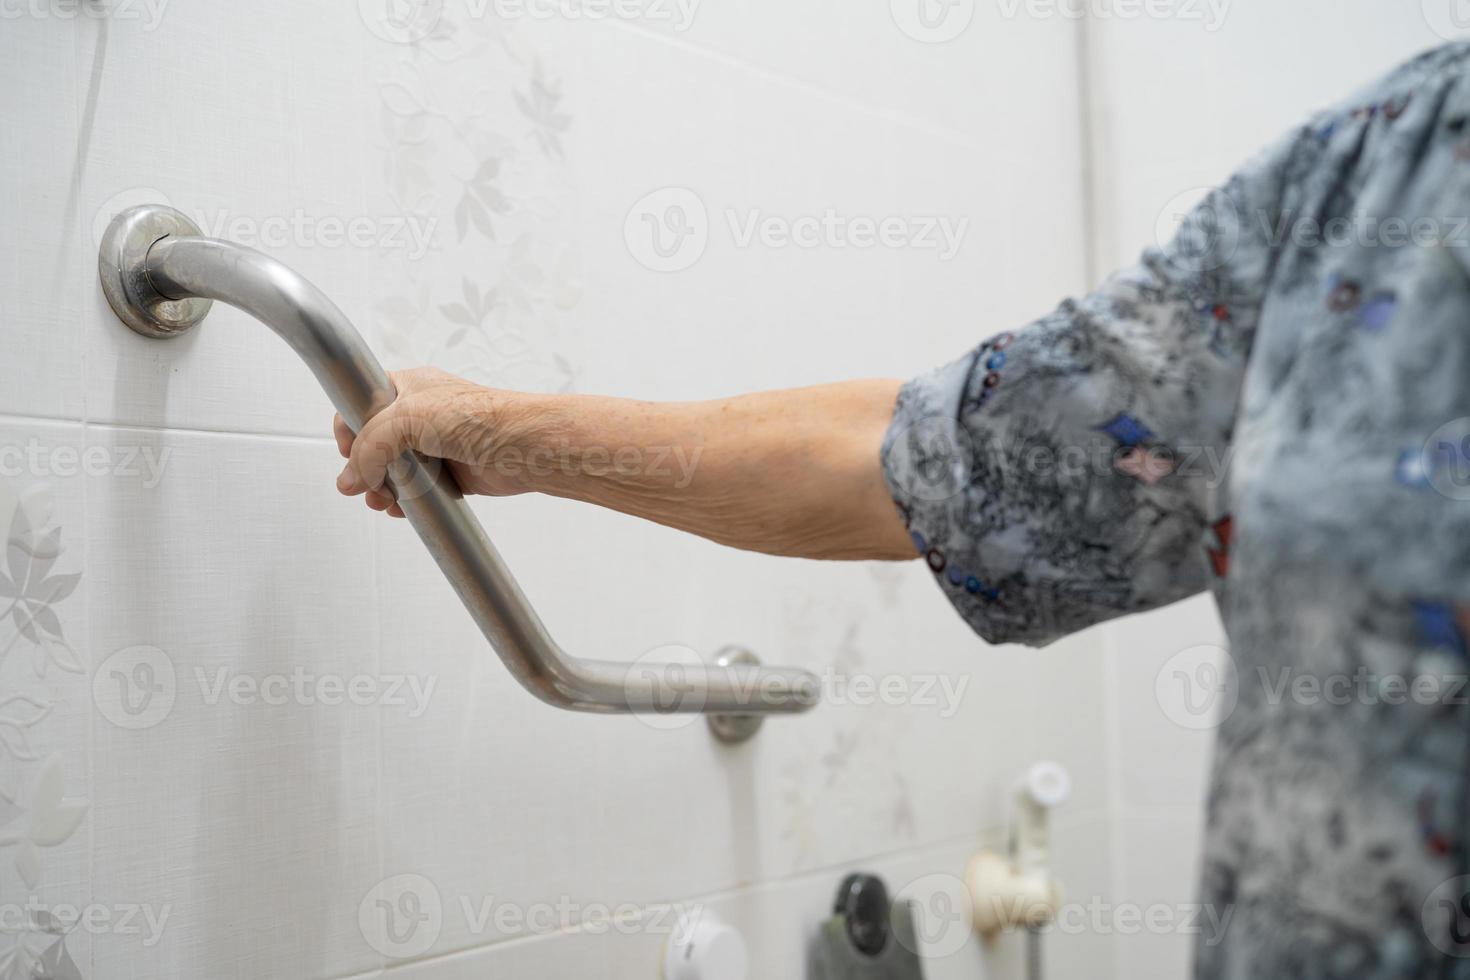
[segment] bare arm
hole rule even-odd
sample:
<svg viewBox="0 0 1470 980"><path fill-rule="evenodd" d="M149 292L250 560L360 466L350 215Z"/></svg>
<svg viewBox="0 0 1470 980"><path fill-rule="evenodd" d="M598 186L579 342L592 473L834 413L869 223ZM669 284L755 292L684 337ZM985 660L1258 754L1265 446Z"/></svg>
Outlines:
<svg viewBox="0 0 1470 980"><path fill-rule="evenodd" d="M339 417L336 421L337 444L349 461L337 482L344 495L366 494L369 507L403 516L384 486L388 463L408 447L447 461L464 492L500 495L537 491L596 504L696 534L733 547L780 555L830 559L911 559L916 555L885 485L880 462L881 445L901 382L886 380L856 381L701 402L661 403L581 395L534 395L484 388L432 369L395 373L400 398L354 436Z"/></svg>

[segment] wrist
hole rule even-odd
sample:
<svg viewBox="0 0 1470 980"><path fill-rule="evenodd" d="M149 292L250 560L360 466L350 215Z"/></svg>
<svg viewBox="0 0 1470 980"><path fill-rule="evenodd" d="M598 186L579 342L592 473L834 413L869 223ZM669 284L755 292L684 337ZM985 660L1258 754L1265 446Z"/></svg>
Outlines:
<svg viewBox="0 0 1470 980"><path fill-rule="evenodd" d="M473 453L477 465L504 493L551 492L550 484L555 473L556 443L559 437L556 433L564 430L562 402L565 396L531 394L508 390L484 389L474 413L479 421L477 428L483 440Z"/></svg>

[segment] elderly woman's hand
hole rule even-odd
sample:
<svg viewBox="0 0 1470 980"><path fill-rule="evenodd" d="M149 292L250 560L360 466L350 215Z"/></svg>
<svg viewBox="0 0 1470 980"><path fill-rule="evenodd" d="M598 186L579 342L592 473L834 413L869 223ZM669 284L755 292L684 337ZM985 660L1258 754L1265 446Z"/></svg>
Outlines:
<svg viewBox="0 0 1470 980"><path fill-rule="evenodd" d="M422 368L391 373L398 395L395 401L366 424L360 434L354 434L339 414L334 419L334 432L340 453L349 460L336 481L339 490L346 495L365 495L368 507L401 518L403 513L385 484L389 465L409 448L446 462L461 490L466 494L509 495L532 489L505 460L518 440L527 434L535 397L490 389L433 368Z"/></svg>
<svg viewBox="0 0 1470 980"><path fill-rule="evenodd" d="M532 395L485 388L431 368L394 373L399 396L355 436L339 416L334 423L339 450L349 459L337 482L342 494L365 495L368 507L403 517L386 481L390 464L407 450L444 460L464 493L498 495L534 491L590 502L749 550L817 558L909 559L916 554L883 479L879 452L899 388L898 381L859 381L701 402L660 403L580 395Z"/></svg>

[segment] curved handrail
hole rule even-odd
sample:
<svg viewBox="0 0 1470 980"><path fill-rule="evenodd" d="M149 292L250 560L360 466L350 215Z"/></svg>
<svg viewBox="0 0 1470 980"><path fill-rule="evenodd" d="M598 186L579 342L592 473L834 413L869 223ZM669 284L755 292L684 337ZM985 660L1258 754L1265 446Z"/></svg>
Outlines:
<svg viewBox="0 0 1470 980"><path fill-rule="evenodd" d="M409 452L394 466L394 482L405 515L512 676L540 699L561 708L591 712L705 713L726 718L712 725L721 736L734 741L751 735L762 714L803 712L819 701L820 685L813 673L794 668L755 666L749 657L713 665L668 665L671 669L647 669L650 665L579 659L566 654L550 636L459 491L447 469ZM190 220L172 209L149 205L123 212L109 226L98 262L105 294L117 315L134 330L155 337L177 336L204 318L213 299L235 306L261 320L295 349L315 375L341 415L355 431L397 397L392 382L354 327L324 293L282 264L250 248L201 236Z"/></svg>

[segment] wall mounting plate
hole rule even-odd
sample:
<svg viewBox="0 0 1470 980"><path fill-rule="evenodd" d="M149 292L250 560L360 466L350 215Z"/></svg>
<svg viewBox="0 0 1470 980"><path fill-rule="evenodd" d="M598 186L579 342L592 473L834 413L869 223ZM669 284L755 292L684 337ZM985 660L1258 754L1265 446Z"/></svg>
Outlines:
<svg viewBox="0 0 1470 980"><path fill-rule="evenodd" d="M722 743L737 744L746 741L757 733L764 719L763 714L713 713L707 716L707 723L710 730ZM716 667L728 668L734 665L758 666L761 662L755 654L747 649L732 646L723 648L716 657Z"/></svg>
<svg viewBox="0 0 1470 980"><path fill-rule="evenodd" d="M103 292L115 314L133 331L151 338L170 338L186 332L206 316L212 307L212 300L200 298L173 299L159 292L148 277L146 263L149 252L156 243L167 237L202 237L201 229L182 213L164 205L142 205L125 210L112 219L104 233L99 252L98 269Z"/></svg>

